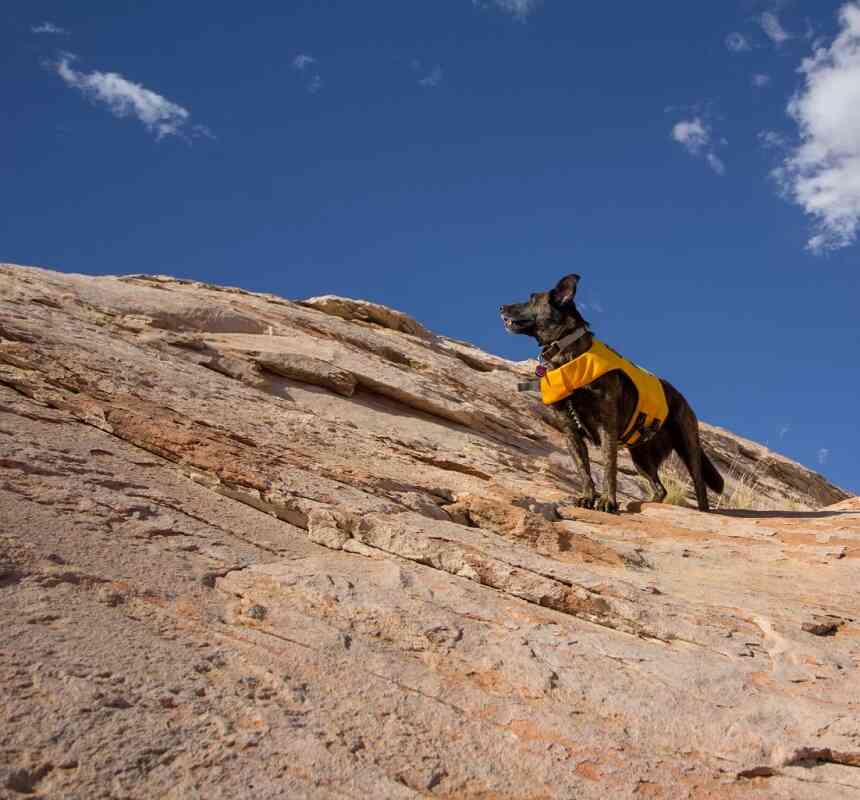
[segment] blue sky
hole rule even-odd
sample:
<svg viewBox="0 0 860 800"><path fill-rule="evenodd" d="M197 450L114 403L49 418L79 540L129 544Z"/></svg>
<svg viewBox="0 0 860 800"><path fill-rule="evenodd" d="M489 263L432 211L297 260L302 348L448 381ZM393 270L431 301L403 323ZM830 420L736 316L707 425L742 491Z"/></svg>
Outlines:
<svg viewBox="0 0 860 800"><path fill-rule="evenodd" d="M405 310L432 328L517 360L536 354L532 341L504 334L497 308L578 271L587 316L601 339L678 385L702 418L770 446L860 492L858 418L860 158L860 5L853 2L572 3L567 0L307 0L303 2L78 3L6 0L0 13L0 182L0 260L92 274L166 273L299 297L327 293L367 298Z"/></svg>

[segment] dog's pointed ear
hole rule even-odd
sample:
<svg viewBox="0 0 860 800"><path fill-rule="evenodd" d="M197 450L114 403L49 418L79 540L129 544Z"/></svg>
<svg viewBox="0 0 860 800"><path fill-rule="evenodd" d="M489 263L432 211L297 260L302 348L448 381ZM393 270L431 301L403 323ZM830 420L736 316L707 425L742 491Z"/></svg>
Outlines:
<svg viewBox="0 0 860 800"><path fill-rule="evenodd" d="M561 279L557 284L550 292L550 302L559 309L572 308L580 276L576 274L569 274Z"/></svg>

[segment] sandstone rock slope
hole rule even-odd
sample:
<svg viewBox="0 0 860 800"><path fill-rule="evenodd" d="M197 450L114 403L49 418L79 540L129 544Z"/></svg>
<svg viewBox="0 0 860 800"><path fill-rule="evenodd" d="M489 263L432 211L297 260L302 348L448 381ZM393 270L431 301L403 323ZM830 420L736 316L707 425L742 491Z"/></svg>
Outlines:
<svg viewBox="0 0 860 800"><path fill-rule="evenodd" d="M535 398L514 391L532 365L513 363L434 333L402 313L367 302L329 296L300 301L158 276L95 278L0 264L0 777L0 797L139 798L714 798L844 798L860 796L860 601L860 504L816 473L723 430L706 426L705 442L731 481L717 514L638 502L618 517L566 506L575 489L559 432ZM641 495L631 463L622 459L622 492L631 502Z"/></svg>

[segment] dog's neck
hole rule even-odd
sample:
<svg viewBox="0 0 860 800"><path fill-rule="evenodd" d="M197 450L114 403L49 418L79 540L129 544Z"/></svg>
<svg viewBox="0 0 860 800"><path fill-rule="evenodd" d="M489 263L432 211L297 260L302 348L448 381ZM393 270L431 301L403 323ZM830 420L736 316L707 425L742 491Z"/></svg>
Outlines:
<svg viewBox="0 0 860 800"><path fill-rule="evenodd" d="M559 367L591 349L593 341L593 336L587 325L583 323L571 332L544 346L541 351L542 360L554 367Z"/></svg>

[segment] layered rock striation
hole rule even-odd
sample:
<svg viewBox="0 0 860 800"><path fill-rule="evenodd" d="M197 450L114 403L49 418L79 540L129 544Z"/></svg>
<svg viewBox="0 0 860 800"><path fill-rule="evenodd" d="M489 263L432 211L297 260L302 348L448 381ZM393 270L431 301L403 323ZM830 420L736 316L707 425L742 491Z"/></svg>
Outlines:
<svg viewBox="0 0 860 800"><path fill-rule="evenodd" d="M2 264L0 273L0 611L5 640L0 652L0 796L218 798L257 797L355 798L855 797L860 793L858 572L860 505L820 475L719 428L704 426L705 444L730 482L716 514L635 501L643 494L629 460L622 457L620 487L631 509L617 517L567 506L576 489L559 430L536 398L515 391L532 369L433 333L402 313L372 303L328 296L301 302L160 276L94 278Z"/></svg>

